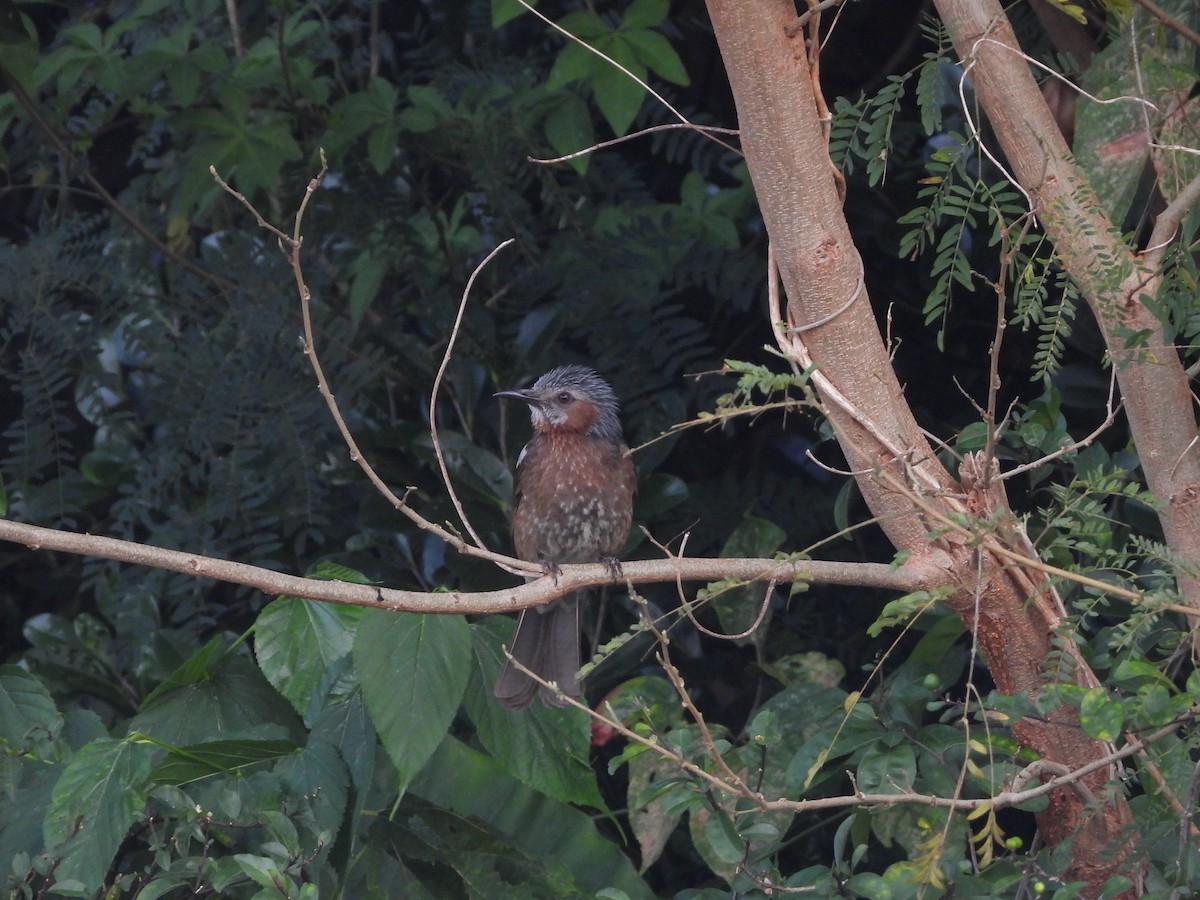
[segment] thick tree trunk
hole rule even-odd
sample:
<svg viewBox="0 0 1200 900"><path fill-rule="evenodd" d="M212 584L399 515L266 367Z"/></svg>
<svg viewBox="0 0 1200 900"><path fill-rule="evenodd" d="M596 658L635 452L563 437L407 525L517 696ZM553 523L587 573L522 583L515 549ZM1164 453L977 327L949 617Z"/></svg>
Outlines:
<svg viewBox="0 0 1200 900"><path fill-rule="evenodd" d="M1165 337L1162 324L1146 305L1157 294L1159 278L1123 240L1119 229L1107 219L1088 182L1079 171L1020 50L998 0L934 0L961 59L969 65L974 87L1015 177L1032 198L1037 215L1066 268L1080 288L1102 330L1110 356L1115 363L1125 409L1149 488L1164 504L1157 510L1168 546L1184 560L1200 560L1200 449L1189 381L1177 351ZM1200 578L1178 570L1177 581L1185 603L1200 611ZM1131 335L1142 335L1133 348L1128 345Z"/></svg>
<svg viewBox="0 0 1200 900"><path fill-rule="evenodd" d="M1001 691L1037 693L1046 681L1044 667L1053 647L1066 647L1077 663L1069 676L1090 687L1096 680L1066 637L1055 634L1063 619L1053 597L1020 571L976 543L949 533L933 542L938 516L968 512L981 519L1007 512L1002 494L984 471L963 471L965 486L945 471L930 449L906 403L875 322L830 163L803 33L797 29L793 0L708 0L708 7L736 100L742 144L787 295L786 323L777 330L782 348L801 363L816 363L828 415L867 502L896 548L912 552L909 563L929 572L929 583L955 586L952 605L978 636L980 648ZM1129 835L1117 836L1131 819L1123 797L1095 809L1087 809L1078 792L1062 790L1038 819L1045 838L1055 844L1073 836L1074 865L1068 877L1098 885L1111 875L1128 871ZM1063 711L1046 721L1023 720L1014 729L1020 741L1047 759L1075 769L1104 755L1107 747L1084 736L1072 714ZM988 538L990 546L1028 553L1017 532L999 530ZM1113 772L1099 771L1087 783L1096 795ZM805 328L830 316L827 324Z"/></svg>

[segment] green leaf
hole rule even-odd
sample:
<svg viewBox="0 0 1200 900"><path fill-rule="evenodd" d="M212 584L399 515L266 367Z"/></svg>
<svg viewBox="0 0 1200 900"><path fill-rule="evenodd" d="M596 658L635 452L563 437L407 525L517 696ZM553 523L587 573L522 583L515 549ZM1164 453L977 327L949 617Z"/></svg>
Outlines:
<svg viewBox="0 0 1200 900"><path fill-rule="evenodd" d="M615 886L637 900L652 900L654 893L638 876L627 856L612 841L598 833L593 816L532 790L505 773L491 759L448 736L410 787L410 792L460 816L478 820L495 832L505 835L519 851L539 860L553 860L562 870L561 880L569 873L583 890L562 892L567 895L592 896L598 889Z"/></svg>
<svg viewBox="0 0 1200 900"><path fill-rule="evenodd" d="M645 88L623 71L605 63L604 68L599 71L592 80L592 87L599 107L610 127L617 136L625 135L637 114L646 95ZM605 48L609 55L621 63L634 75L644 81L646 77L646 69L635 57L633 51L624 41L624 36L617 32L610 45Z"/></svg>
<svg viewBox="0 0 1200 900"><path fill-rule="evenodd" d="M364 803L375 770L377 745L376 734L365 708L362 691L355 691L352 695L322 710L312 727L312 737L321 739L337 748L347 768L360 805Z"/></svg>
<svg viewBox="0 0 1200 900"><path fill-rule="evenodd" d="M378 583L368 578L363 572L354 568L326 560L322 560L310 568L305 577L334 581L343 581L348 583L365 585Z"/></svg>
<svg viewBox="0 0 1200 900"><path fill-rule="evenodd" d="M916 777L916 761L913 748L909 743L903 741L890 748L881 742L868 748L860 761L857 772L857 785L860 790L866 792L891 793L911 789Z"/></svg>
<svg viewBox="0 0 1200 900"><path fill-rule="evenodd" d="M635 52L639 61L666 81L683 86L689 85L690 80L680 57L668 40L659 32L647 30L631 30L622 32L623 38Z"/></svg>
<svg viewBox="0 0 1200 900"><path fill-rule="evenodd" d="M0 782L3 786L3 801L0 805L0 859L10 864L18 853L30 857L36 856L44 850L42 828L55 785L65 768L65 764L48 764L29 757L1 757L0 762Z"/></svg>
<svg viewBox="0 0 1200 900"><path fill-rule="evenodd" d="M493 28L498 28L527 11L525 7L515 0L491 0L491 22ZM536 0L528 0L530 6L536 6Z"/></svg>
<svg viewBox="0 0 1200 900"><path fill-rule="evenodd" d="M759 517L747 516L738 525L726 540L721 552L721 558L737 558L741 557L768 558L783 544L787 536L785 531L770 521Z"/></svg>
<svg viewBox="0 0 1200 900"><path fill-rule="evenodd" d="M544 128L546 137L554 151L560 156L565 156L591 146L595 141L590 112L585 102L574 94L569 92L562 92L560 101L550 111L545 120ZM581 175L585 173L589 164L589 156L585 155L569 161L573 168Z"/></svg>
<svg viewBox="0 0 1200 900"><path fill-rule="evenodd" d="M142 732L163 743L175 746L186 746L220 738L280 738L302 743L305 737L302 723L291 706L267 681L255 663L244 655L232 654L213 660L213 649L220 650L219 641L214 640L182 667L191 677L184 680L173 674L171 688L156 690L129 724L130 731Z"/></svg>
<svg viewBox="0 0 1200 900"><path fill-rule="evenodd" d="M274 761L294 754L301 747L296 742L284 740L243 740L236 739L204 742L183 747L169 747L167 758L155 766L149 777L154 783L181 786L216 774L236 774L249 767L265 762ZM146 741L150 746L162 746L158 741ZM138 739L136 732L130 739Z"/></svg>
<svg viewBox="0 0 1200 900"><path fill-rule="evenodd" d="M243 873L256 883L265 888L273 895L281 894L280 888L286 881L279 870L277 863L268 857L251 854L241 853L233 856Z"/></svg>
<svg viewBox="0 0 1200 900"><path fill-rule="evenodd" d="M765 636L770 617L770 599L766 596L767 584L755 582L743 584L729 582L718 582L708 585L703 592L717 614L723 631L727 634L742 634L751 628L762 614L761 620L755 633L738 639L738 644L761 640ZM747 517L738 526L726 541L721 553L723 558L771 558L786 538L786 533L769 521L755 517Z"/></svg>
<svg viewBox="0 0 1200 900"><path fill-rule="evenodd" d="M633 0L622 17L622 29L644 29L661 24L665 20L669 10L669 0Z"/></svg>
<svg viewBox="0 0 1200 900"><path fill-rule="evenodd" d="M512 494L512 473L496 455L481 447L461 433L442 429L438 434L447 468L455 480L457 488L468 487L498 507L507 503ZM413 448L432 465L436 465L431 436L425 431L413 441Z"/></svg>
<svg viewBox="0 0 1200 900"><path fill-rule="evenodd" d="M728 866L741 861L746 851L745 843L739 835L727 813L719 806L715 811L709 810L704 823L704 834L708 845L719 861Z"/></svg>
<svg viewBox="0 0 1200 900"><path fill-rule="evenodd" d="M0 44L9 47L27 42L31 36L32 26L30 20L21 13L13 0L6 0L0 4Z"/></svg>
<svg viewBox="0 0 1200 900"><path fill-rule="evenodd" d="M398 138L399 126L393 119L375 126L369 134L367 144L368 158L374 170L381 175L389 169L395 157Z"/></svg>
<svg viewBox="0 0 1200 900"><path fill-rule="evenodd" d="M595 39L612 33L612 29L597 13L590 9L584 9L569 14L559 19L557 23L560 28L588 43L594 43ZM578 46L578 42L570 42Z"/></svg>
<svg viewBox="0 0 1200 900"><path fill-rule="evenodd" d="M546 79L546 86L551 89L557 89L574 80L590 80L604 67L610 66L610 64L585 47L575 42L569 42L559 53Z"/></svg>
<svg viewBox="0 0 1200 900"><path fill-rule="evenodd" d="M36 748L45 748L56 738L62 727L64 721L45 685L38 679L23 669L12 665L0 666L0 747L8 754L22 754L34 752Z"/></svg>
<svg viewBox="0 0 1200 900"><path fill-rule="evenodd" d="M894 895L893 889L884 878L877 874L868 872L862 872L854 875L846 883L846 890L850 892L851 896L867 898L871 900L890 900Z"/></svg>
<svg viewBox="0 0 1200 900"><path fill-rule="evenodd" d="M471 632L462 616L419 615L371 609L365 611L356 635L353 656L363 688L367 708L384 747L397 769L401 792L435 751L459 707L471 670Z"/></svg>
<svg viewBox="0 0 1200 900"><path fill-rule="evenodd" d="M1108 689L1101 685L1088 690L1084 695L1080 705L1080 722L1086 734L1097 740L1109 742L1116 740L1121 732L1124 719L1124 708L1121 702L1109 694Z"/></svg>
<svg viewBox="0 0 1200 900"><path fill-rule="evenodd" d="M307 713L313 693L329 665L351 652L356 628L363 614L363 608L281 596L260 612L255 627L255 652L259 666L270 683L303 715Z"/></svg>
<svg viewBox="0 0 1200 900"><path fill-rule="evenodd" d="M292 796L301 798L312 820L300 841L300 850L306 857L318 853L327 854L337 835L345 813L349 795L349 778L346 765L335 746L314 735L303 750L284 759L278 768L284 784Z"/></svg>
<svg viewBox="0 0 1200 900"><path fill-rule="evenodd" d="M368 248L362 251L349 265L348 270L353 278L349 298L349 310L352 322L357 329L363 316L377 296L381 285L388 271L388 261Z"/></svg>
<svg viewBox="0 0 1200 900"><path fill-rule="evenodd" d="M130 826L142 816L152 753L151 747L131 741L102 738L83 747L67 765L55 786L43 826L43 837L49 851L62 857L54 875L61 882L78 881L89 894L99 889Z"/></svg>
<svg viewBox="0 0 1200 900"><path fill-rule="evenodd" d="M506 710L492 696L491 687L503 661L499 648L502 643L512 643L512 621L501 617L490 617L472 626L473 643L477 664L465 697L467 714L475 725L480 742L498 764L525 784L541 792L564 802L600 807L604 806L590 761L590 720L582 711L571 709L551 709L538 704L517 712Z"/></svg>
<svg viewBox="0 0 1200 900"><path fill-rule="evenodd" d="M1119 662L1113 672L1112 679L1117 685L1127 688L1137 688L1148 683L1154 683L1164 686L1172 686L1172 681L1153 664L1142 659L1135 659L1125 658Z"/></svg>
<svg viewBox="0 0 1200 900"><path fill-rule="evenodd" d="M850 528L849 512L851 503L857 492L857 482L853 478L848 478L843 483L835 499L833 511L835 525L840 532L847 532ZM848 533L844 535L844 540L850 540L852 535Z"/></svg>
<svg viewBox="0 0 1200 900"><path fill-rule="evenodd" d="M150 706L162 695L207 679L225 652L225 639L218 637L212 639L197 651L157 686L143 701L143 708Z"/></svg>

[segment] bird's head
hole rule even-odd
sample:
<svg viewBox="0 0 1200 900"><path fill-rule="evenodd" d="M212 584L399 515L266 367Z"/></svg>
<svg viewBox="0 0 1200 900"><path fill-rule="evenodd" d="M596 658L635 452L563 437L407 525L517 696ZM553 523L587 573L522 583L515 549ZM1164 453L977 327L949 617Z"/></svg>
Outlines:
<svg viewBox="0 0 1200 900"><path fill-rule="evenodd" d="M619 409L616 397L610 385L593 370L581 365L569 365L553 369L542 376L529 388L496 392L495 396L522 400L529 405L534 430L541 432L584 433L617 441L621 440L622 434L618 414Z"/></svg>

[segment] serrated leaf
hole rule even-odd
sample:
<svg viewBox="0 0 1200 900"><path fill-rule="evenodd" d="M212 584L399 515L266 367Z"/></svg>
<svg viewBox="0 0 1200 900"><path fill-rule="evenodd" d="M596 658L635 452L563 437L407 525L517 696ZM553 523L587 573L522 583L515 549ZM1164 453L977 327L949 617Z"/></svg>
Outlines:
<svg viewBox="0 0 1200 900"><path fill-rule="evenodd" d="M312 819L312 831L306 829L297 841L300 851L306 856L328 852L343 820L349 796L349 778L346 766L336 747L314 735L302 750L283 759L277 768L285 786L293 796L302 798L308 814ZM289 819L281 815L281 819L293 828Z"/></svg>
<svg viewBox="0 0 1200 900"><path fill-rule="evenodd" d="M63 724L63 718L45 685L36 677L20 667L5 665L0 667L0 744L8 753L21 754L33 751L36 746L48 744L58 734Z"/></svg>
<svg viewBox="0 0 1200 900"><path fill-rule="evenodd" d="M465 697L467 714L475 725L479 741L497 763L523 783L561 801L600 808L604 805L590 762L590 720L582 711L571 709L549 709L538 703L518 713L504 709L491 694L491 687L503 661L499 648L502 643L512 644L512 622L499 617L492 617L471 627L476 660L475 671Z"/></svg>
<svg viewBox="0 0 1200 900"><path fill-rule="evenodd" d="M300 719L291 706L269 683L258 667L247 655L230 655L208 660L205 666L198 665L220 645L214 641L180 668L190 670L191 678L175 681L170 689L157 691L143 703L141 710L129 723L129 731L139 731L172 746L185 746L219 738L250 738L303 740L304 729Z"/></svg>
<svg viewBox="0 0 1200 900"><path fill-rule="evenodd" d="M351 652L356 628L364 612L363 608L285 597L272 601L260 614L255 625L255 654L260 668L267 679L302 715L307 713L313 692L330 664Z"/></svg>
<svg viewBox="0 0 1200 900"><path fill-rule="evenodd" d="M460 704L471 670L471 639L469 626L461 616L422 615L367 609L360 622L354 644L353 656L370 716L385 749L396 767L401 792L439 746Z"/></svg>
<svg viewBox="0 0 1200 900"><path fill-rule="evenodd" d="M49 852L62 856L54 874L61 882L78 881L89 894L99 889L128 830L142 816L153 750L148 746L130 741L102 738L83 747L68 764L55 785L43 827L43 837Z"/></svg>

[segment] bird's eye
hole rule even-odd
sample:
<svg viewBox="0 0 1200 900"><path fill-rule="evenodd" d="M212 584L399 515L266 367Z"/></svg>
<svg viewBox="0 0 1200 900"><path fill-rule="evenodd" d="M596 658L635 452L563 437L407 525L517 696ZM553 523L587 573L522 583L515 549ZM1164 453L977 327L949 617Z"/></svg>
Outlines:
<svg viewBox="0 0 1200 900"><path fill-rule="evenodd" d="M567 391L563 391L558 394L556 398L557 402L564 405L570 403L573 398L571 394Z"/></svg>

